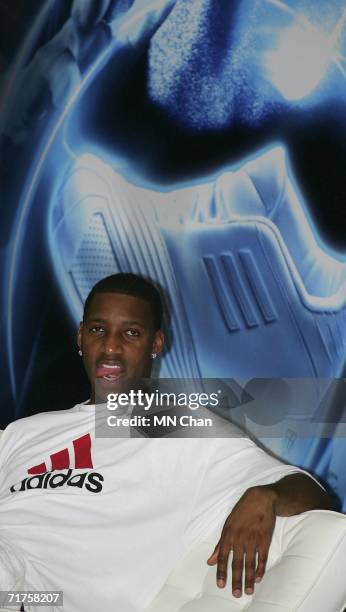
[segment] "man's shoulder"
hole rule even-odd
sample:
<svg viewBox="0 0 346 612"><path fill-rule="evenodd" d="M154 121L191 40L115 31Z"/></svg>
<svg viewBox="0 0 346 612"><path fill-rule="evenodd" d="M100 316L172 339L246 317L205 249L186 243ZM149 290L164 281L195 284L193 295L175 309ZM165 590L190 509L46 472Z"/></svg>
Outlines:
<svg viewBox="0 0 346 612"><path fill-rule="evenodd" d="M0 465L4 465L15 457L31 452L41 447L46 447L48 443L68 439L76 432L85 431L89 431L92 429L94 414L92 410L89 411L81 410L82 405L79 404L68 409L56 411L44 412L18 419L9 424L2 433L0 441Z"/></svg>
<svg viewBox="0 0 346 612"><path fill-rule="evenodd" d="M72 414L77 413L81 404L77 404L69 409L42 412L29 416L19 418L7 425L2 434L15 434L23 430L27 431L32 429L37 431L37 429L43 426L49 426L55 422L64 420L64 417L68 418Z"/></svg>

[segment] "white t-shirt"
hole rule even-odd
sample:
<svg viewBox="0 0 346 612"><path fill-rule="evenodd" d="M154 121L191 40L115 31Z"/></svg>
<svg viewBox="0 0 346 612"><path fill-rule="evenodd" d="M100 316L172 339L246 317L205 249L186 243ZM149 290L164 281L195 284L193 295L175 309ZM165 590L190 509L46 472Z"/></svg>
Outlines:
<svg viewBox="0 0 346 612"><path fill-rule="evenodd" d="M121 439L94 438L94 405L80 404L69 410L39 414L13 422L3 432L0 447L0 546L11 546L25 566L25 578L22 589L31 590L64 590L64 612L93 612L97 611L143 612L159 591L176 562L199 540L224 520L238 499L249 486L273 482L298 469L285 465L264 452L248 439L242 437L205 439L145 438ZM27 610L63 610L59 607L32 607ZM5 570L0 568L0 580Z"/></svg>

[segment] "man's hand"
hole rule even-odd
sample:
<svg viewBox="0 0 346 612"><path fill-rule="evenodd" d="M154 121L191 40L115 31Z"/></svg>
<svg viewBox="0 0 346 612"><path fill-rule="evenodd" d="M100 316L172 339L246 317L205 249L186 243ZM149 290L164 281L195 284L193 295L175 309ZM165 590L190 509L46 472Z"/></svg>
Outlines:
<svg viewBox="0 0 346 612"><path fill-rule="evenodd" d="M261 486L248 489L243 495L235 506L225 522L220 539L213 553L207 561L209 565L217 565L217 585L222 588L227 584L227 568L230 551L233 551L232 570L232 592L235 597L241 597L243 584L243 573L245 568L245 593L251 595L254 590L254 584L262 579L265 571L268 554L276 519L275 501L276 495L271 489Z"/></svg>
<svg viewBox="0 0 346 612"><path fill-rule="evenodd" d="M235 597L240 597L242 593L242 581L245 564L245 594L252 594L254 589L254 583L260 581L264 575L268 553L277 516L290 516L314 509L332 509L333 505L328 493L306 474L300 473L295 473L286 476L274 483L250 488L246 491L235 506L225 522L220 539L213 553L207 562L210 566L217 564L217 585L222 588L226 585L227 577L227 567L230 550L233 550L232 573L232 592Z"/></svg>

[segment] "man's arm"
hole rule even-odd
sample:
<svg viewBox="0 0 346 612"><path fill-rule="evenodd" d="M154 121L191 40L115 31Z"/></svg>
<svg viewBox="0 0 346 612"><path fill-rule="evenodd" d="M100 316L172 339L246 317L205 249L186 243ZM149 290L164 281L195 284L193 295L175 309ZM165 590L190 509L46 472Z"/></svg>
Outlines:
<svg viewBox="0 0 346 612"><path fill-rule="evenodd" d="M295 473L289 475L274 483L260 487L258 488L266 489L273 494L276 516L292 516L309 510L320 509L332 509L332 500L328 493L311 478L305 474L299 473Z"/></svg>
<svg viewBox="0 0 346 612"><path fill-rule="evenodd" d="M309 476L301 473L291 474L272 484L251 487L243 495L235 506L225 522L220 539L213 553L207 562L210 566L217 564L217 584L221 589L226 585L227 577L227 565L230 552L233 551L232 570L232 592L235 597L240 597L242 593L243 573L245 566L245 593L249 595L253 593L255 582L259 582L264 574L270 545L275 525L276 516L290 516L314 509L332 509L332 501L328 494Z"/></svg>

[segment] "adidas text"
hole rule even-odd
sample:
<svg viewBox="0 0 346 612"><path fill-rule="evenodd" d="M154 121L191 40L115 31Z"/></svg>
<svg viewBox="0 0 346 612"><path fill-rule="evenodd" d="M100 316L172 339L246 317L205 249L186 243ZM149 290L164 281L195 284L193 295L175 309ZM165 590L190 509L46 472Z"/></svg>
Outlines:
<svg viewBox="0 0 346 612"><path fill-rule="evenodd" d="M54 471L32 476L24 479L21 482L11 486L10 490L12 493L26 490L41 489L53 489L64 486L84 488L93 493L99 493L102 489L102 483L105 479L100 473L94 472L73 473L73 469L68 469L66 473Z"/></svg>

